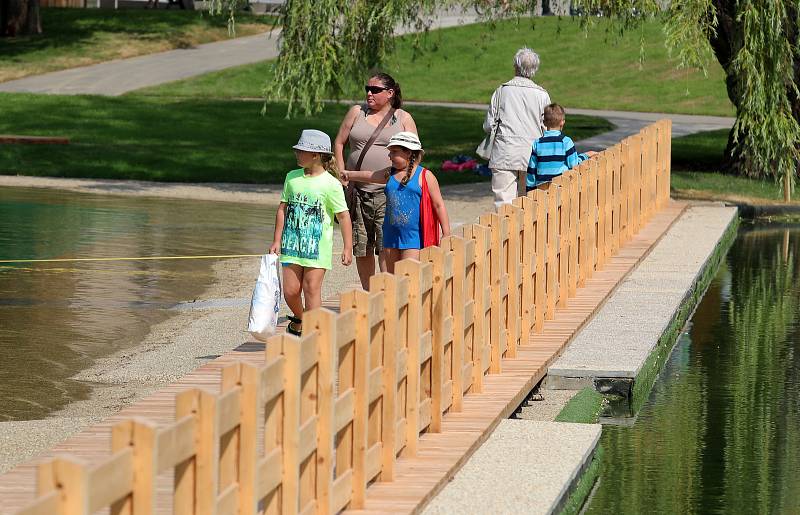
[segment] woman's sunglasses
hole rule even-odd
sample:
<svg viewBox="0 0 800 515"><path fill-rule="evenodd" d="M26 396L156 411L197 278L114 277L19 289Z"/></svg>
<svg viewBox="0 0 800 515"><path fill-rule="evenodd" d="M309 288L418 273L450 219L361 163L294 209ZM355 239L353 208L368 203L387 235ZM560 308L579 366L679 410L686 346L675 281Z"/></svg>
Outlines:
<svg viewBox="0 0 800 515"><path fill-rule="evenodd" d="M377 94L383 91L385 91L391 89L391 88L376 86L371 86L367 85L364 90L368 93Z"/></svg>

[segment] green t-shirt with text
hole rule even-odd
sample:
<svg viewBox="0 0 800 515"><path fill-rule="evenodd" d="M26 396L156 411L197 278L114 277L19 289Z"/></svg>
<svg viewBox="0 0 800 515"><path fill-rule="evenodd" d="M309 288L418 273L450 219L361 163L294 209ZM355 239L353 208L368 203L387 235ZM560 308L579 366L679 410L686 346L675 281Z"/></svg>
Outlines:
<svg viewBox="0 0 800 515"><path fill-rule="evenodd" d="M330 269L332 265L333 235L333 219L335 214L348 210L341 183L328 172L314 176L306 175L302 168L287 173L280 202L286 203L283 232L281 242L281 263L293 263L304 267Z"/></svg>

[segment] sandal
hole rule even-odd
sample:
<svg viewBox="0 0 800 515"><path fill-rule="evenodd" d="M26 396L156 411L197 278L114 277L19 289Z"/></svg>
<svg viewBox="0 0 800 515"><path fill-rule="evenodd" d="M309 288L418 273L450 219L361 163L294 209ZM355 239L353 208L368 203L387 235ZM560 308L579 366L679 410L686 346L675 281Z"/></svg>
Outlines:
<svg viewBox="0 0 800 515"><path fill-rule="evenodd" d="M292 316L288 316L289 323L286 329L288 333L298 337L302 336L302 319Z"/></svg>

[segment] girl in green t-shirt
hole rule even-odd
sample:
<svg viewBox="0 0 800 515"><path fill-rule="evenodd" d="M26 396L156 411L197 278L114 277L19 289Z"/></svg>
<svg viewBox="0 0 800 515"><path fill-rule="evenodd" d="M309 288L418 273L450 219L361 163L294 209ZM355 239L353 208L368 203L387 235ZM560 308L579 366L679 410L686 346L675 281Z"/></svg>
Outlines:
<svg viewBox="0 0 800 515"><path fill-rule="evenodd" d="M302 168L287 173L275 224L274 240L270 248L270 253L279 254L283 270L283 285L284 299L294 315L288 317L290 321L287 332L301 336L303 312L322 306L321 286L326 271L332 268L333 222L334 215L340 224L344 245L341 261L347 267L352 263L352 226L337 168L331 149L331 142L328 134L315 130L303 130L299 142L294 147L298 165Z"/></svg>

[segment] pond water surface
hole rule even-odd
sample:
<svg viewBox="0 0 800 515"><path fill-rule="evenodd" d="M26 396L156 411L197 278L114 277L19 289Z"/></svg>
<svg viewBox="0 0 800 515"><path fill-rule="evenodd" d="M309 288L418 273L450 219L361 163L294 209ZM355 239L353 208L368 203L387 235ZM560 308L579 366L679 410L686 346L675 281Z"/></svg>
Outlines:
<svg viewBox="0 0 800 515"><path fill-rule="evenodd" d="M693 317L687 332L682 336L633 427L604 426L601 442L604 452L600 482L587 510L589 514L680 513L800 513L800 223L743 225L734 244Z"/></svg>
<svg viewBox="0 0 800 515"><path fill-rule="evenodd" d="M0 264L0 420L24 420L41 418L72 401L87 398L91 385L71 379L76 373L90 367L97 358L140 343L151 326L175 314L174 305L195 299L211 283L213 259L140 261L127 259L111 261ZM117 258L152 256L181 256L255 254L263 252L272 236L275 206L269 206L79 194L37 189L0 188L0 259Z"/></svg>

